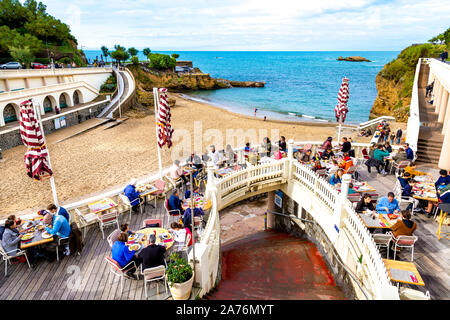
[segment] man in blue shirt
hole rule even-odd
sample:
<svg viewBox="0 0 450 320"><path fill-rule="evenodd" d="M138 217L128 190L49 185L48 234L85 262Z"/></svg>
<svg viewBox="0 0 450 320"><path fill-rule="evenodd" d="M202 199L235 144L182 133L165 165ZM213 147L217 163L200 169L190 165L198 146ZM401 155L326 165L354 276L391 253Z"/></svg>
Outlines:
<svg viewBox="0 0 450 320"><path fill-rule="evenodd" d="M436 182L435 181L435 185L436 189L439 189L444 187L450 184L450 177L448 174L447 170L440 170L440 176Z"/></svg>
<svg viewBox="0 0 450 320"><path fill-rule="evenodd" d="M52 223L51 226L53 227L48 226L44 228L46 232L52 235L56 235L60 237L69 237L71 230L69 223L65 217L61 215L54 215L52 219Z"/></svg>
<svg viewBox="0 0 450 320"><path fill-rule="evenodd" d="M192 233L192 215L191 211L192 212L191 208L187 208L182 218L183 226L189 228L189 229ZM194 208L194 216L204 216L204 212L202 208Z"/></svg>
<svg viewBox="0 0 450 320"><path fill-rule="evenodd" d="M169 210L179 210L179 213L177 212L171 212L171 214L179 214L183 214L184 211L181 205L182 203L179 197L179 193L177 189L175 189L168 202Z"/></svg>
<svg viewBox="0 0 450 320"><path fill-rule="evenodd" d="M47 210L53 214L54 215L59 215L63 216L68 220L66 221L70 222L70 218L69 214L66 209L62 207L58 207L54 204L50 204L49 206L48 204Z"/></svg>
<svg viewBox="0 0 450 320"><path fill-rule="evenodd" d="M399 205L397 199L396 201L394 193L390 192L389 192L387 196L388 197L384 197L380 198L376 206L376 208L377 212L383 214L396 213L400 211Z"/></svg>
<svg viewBox="0 0 450 320"><path fill-rule="evenodd" d="M412 149L410 148L408 143L406 143L404 148L407 156L407 160L412 161L414 160L414 153Z"/></svg>
<svg viewBox="0 0 450 320"><path fill-rule="evenodd" d="M128 198L132 206L132 210L135 212L139 211L138 210L138 206L140 205L140 201L139 197L140 193L137 191L136 190L135 186L137 181L135 180L137 179L132 179L129 184L129 185L126 186L124 190L124 193Z"/></svg>
<svg viewBox="0 0 450 320"><path fill-rule="evenodd" d="M411 176L410 173L406 172L403 175L403 177L398 177L398 179L403 190L407 185L408 185L411 180Z"/></svg>

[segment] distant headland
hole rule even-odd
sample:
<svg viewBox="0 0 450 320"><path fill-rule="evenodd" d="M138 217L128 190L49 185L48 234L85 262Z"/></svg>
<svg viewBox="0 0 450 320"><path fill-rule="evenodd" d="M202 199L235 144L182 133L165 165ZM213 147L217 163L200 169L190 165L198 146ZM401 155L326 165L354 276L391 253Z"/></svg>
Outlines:
<svg viewBox="0 0 450 320"><path fill-rule="evenodd" d="M371 62L371 61L363 57L359 56L351 56L344 58L341 56L336 59L339 61L344 61L361 62Z"/></svg>

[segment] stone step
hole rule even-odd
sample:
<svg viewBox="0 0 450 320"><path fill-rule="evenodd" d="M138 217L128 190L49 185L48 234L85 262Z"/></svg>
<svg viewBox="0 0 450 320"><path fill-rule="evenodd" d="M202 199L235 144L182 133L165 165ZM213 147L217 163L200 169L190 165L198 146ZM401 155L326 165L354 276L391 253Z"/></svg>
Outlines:
<svg viewBox="0 0 450 320"><path fill-rule="evenodd" d="M76 132L57 141L56 142L56 143L60 143L61 142L77 136L87 132L105 124L108 122L112 121L112 119L106 118L94 118L89 124L89 126L85 127L82 129Z"/></svg>
<svg viewBox="0 0 450 320"><path fill-rule="evenodd" d="M119 118L112 121L106 125L105 124L104 130L110 129L117 126L121 124L129 119L128 117L122 117L124 118Z"/></svg>

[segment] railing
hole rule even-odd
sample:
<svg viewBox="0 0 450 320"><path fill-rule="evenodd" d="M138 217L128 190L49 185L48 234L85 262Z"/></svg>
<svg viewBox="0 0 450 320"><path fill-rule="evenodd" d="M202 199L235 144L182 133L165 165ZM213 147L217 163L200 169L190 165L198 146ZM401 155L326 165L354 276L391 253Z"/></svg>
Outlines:
<svg viewBox="0 0 450 320"><path fill-rule="evenodd" d="M107 67L94 67L72 68L68 68L46 69L24 69L4 70L0 70L0 79L8 78L29 77L55 76L68 75L79 74L100 73L107 72L111 74L112 70L111 66Z"/></svg>
<svg viewBox="0 0 450 320"><path fill-rule="evenodd" d="M421 123L420 120L418 90L418 81L422 60L423 59L419 59L419 61L416 67L415 76L413 85L411 101L410 106L410 112L407 124L407 132L406 141L415 152L417 152L417 148L418 142Z"/></svg>
<svg viewBox="0 0 450 320"><path fill-rule="evenodd" d="M99 91L89 84L84 81L79 81L75 82L62 83L45 86L28 89L24 89L19 91L9 92L0 93L0 102L5 101L10 101L15 99L19 99L23 97L27 98L28 97L38 95L44 95L53 92L58 92L63 90L74 89L78 88L83 87L91 91L97 95L99 94Z"/></svg>
<svg viewBox="0 0 450 320"><path fill-rule="evenodd" d="M386 120L389 121L395 120L395 118L391 116L382 116L377 118L376 118L366 122L360 124L358 128L359 130L364 129L371 126L376 125L376 124Z"/></svg>

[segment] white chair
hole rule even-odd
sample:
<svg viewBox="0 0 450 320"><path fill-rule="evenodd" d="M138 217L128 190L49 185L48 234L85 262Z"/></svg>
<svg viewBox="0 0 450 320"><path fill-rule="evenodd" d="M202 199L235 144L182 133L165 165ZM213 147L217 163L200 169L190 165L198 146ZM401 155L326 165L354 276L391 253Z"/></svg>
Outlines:
<svg viewBox="0 0 450 320"><path fill-rule="evenodd" d="M412 211L411 211L414 215L414 209L415 209L418 202L419 201L413 198L414 197L406 196L402 196L402 188L400 183L398 179L396 179L396 183L394 189L394 194L396 199L399 203L400 206L403 203L413 204Z"/></svg>
<svg viewBox="0 0 450 320"><path fill-rule="evenodd" d="M97 222L97 214L93 213L85 214L87 215L82 215L79 209L75 208L77 209L74 209L76 216L78 216L78 220L80 225L84 230L83 231L83 238L87 237L86 236L86 230L89 224L90 225L93 221Z"/></svg>
<svg viewBox="0 0 450 320"><path fill-rule="evenodd" d="M387 251L387 259L389 259L389 252L390 244L392 240L392 234L373 234L372 236L375 243L378 249L382 247L386 247Z"/></svg>
<svg viewBox="0 0 450 320"><path fill-rule="evenodd" d="M15 249L11 251L7 252L5 252L2 246L1 239L0 241L0 253L2 256L3 260L5 263L5 276L7 276L7 271L8 263L11 264L10 260L17 257L24 255L28 264L29 268L31 268L29 261L27 257L26 252L19 249ZM15 255L14 256L8 255L10 253L15 253Z"/></svg>
<svg viewBox="0 0 450 320"><path fill-rule="evenodd" d="M131 221L132 207L133 207L128 197L123 194L119 194L120 200L121 198L122 203L128 206L129 206L129 221ZM139 206L141 214L143 213L142 209L142 205L144 202L144 200L140 198L138 198L134 200L136 201L137 199L139 202Z"/></svg>
<svg viewBox="0 0 450 320"><path fill-rule="evenodd" d="M413 261L414 247L415 242L419 239L415 236L406 236L402 235L397 238L396 237L392 235L392 238L395 245L394 246L394 259L395 261L396 257L397 248L410 248L411 250L411 261Z"/></svg>
<svg viewBox="0 0 450 320"><path fill-rule="evenodd" d="M186 236L184 245L181 251L184 251L186 254L186 258L187 260L188 256L189 243L191 239L191 234L187 233Z"/></svg>
<svg viewBox="0 0 450 320"><path fill-rule="evenodd" d="M324 179L327 175L327 171L324 167L324 169L318 169L316 172L316 174L320 177L324 177Z"/></svg>
<svg viewBox="0 0 450 320"><path fill-rule="evenodd" d="M194 229L201 235L203 232L203 216L194 216Z"/></svg>
<svg viewBox="0 0 450 320"><path fill-rule="evenodd" d="M110 269L111 273L115 275L120 277L121 293L122 295L123 291L123 279L124 279L127 272L133 268L137 269L134 261L132 261L122 268L120 266L115 260L108 256L105 257L106 262L110 265ZM139 279L139 274L138 277Z"/></svg>
<svg viewBox="0 0 450 320"><path fill-rule="evenodd" d="M426 293L421 292L421 291L410 288L402 287L399 290L399 295L401 300L431 300L430 296L429 291L426 291Z"/></svg>
<svg viewBox="0 0 450 320"><path fill-rule="evenodd" d="M122 232L121 231L120 229L117 229L112 232L112 233L108 235L107 240L107 241L111 248L112 248L113 243L112 239L115 238L117 239L118 235Z"/></svg>
<svg viewBox="0 0 450 320"><path fill-rule="evenodd" d="M167 280L165 276L165 272L166 268L164 265L157 266L157 267L142 269L142 263L141 265L141 274L143 275L145 292L146 297L148 300L148 296L147 283L148 283L156 281L157 289L157 293L159 296L159 281L164 281L164 287L167 294L168 290Z"/></svg>
<svg viewBox="0 0 450 320"><path fill-rule="evenodd" d="M111 212L103 214L99 214L97 217L99 225L100 228L102 233L103 239L105 238L104 235L104 231L105 227L116 224L118 230L120 228L118 219L119 215L118 211L116 211L116 210Z"/></svg>
<svg viewBox="0 0 450 320"><path fill-rule="evenodd" d="M164 207L166 211L166 213L168 217L168 224L170 227L171 221L171 219L172 221L174 216L176 220L176 218L181 216L181 211L177 209L171 210L169 210L169 201L167 198L164 202Z"/></svg>
<svg viewBox="0 0 450 320"><path fill-rule="evenodd" d="M408 160L409 161L405 161L395 162L393 163L390 169L390 174L391 174L393 169L395 169L395 173L397 177L398 176L400 175L402 170L408 166L410 161Z"/></svg>

